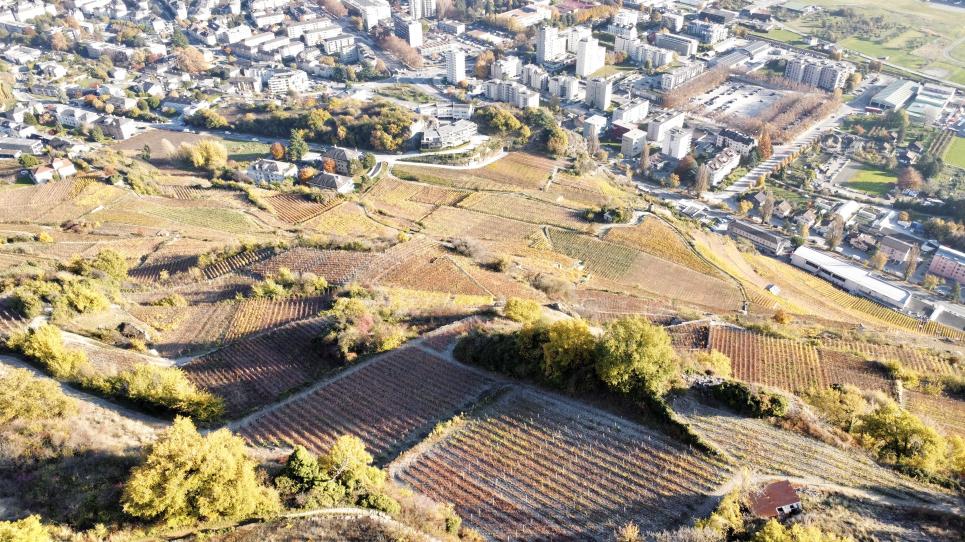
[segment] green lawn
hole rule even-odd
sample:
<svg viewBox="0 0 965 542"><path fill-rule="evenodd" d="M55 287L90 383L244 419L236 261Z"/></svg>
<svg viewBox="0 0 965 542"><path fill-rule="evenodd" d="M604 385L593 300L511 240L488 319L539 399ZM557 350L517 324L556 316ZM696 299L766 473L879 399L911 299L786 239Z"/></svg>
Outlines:
<svg viewBox="0 0 965 542"><path fill-rule="evenodd" d="M269 145L260 142L240 141L224 139L223 142L228 153L228 159L240 162L248 162L267 157L269 150Z"/></svg>
<svg viewBox="0 0 965 542"><path fill-rule="evenodd" d="M799 46L804 47L806 44L801 40L801 36L799 34L783 29L774 29L768 32L750 32L751 35L756 35L783 42L793 46Z"/></svg>
<svg viewBox="0 0 965 542"><path fill-rule="evenodd" d="M956 136L952 141L945 153L943 159L947 164L965 169L965 138Z"/></svg>
<svg viewBox="0 0 965 542"><path fill-rule="evenodd" d="M884 196L893 188L897 179L892 173L869 166L860 166L856 173L846 182L842 185L848 188L865 192L870 194Z"/></svg>

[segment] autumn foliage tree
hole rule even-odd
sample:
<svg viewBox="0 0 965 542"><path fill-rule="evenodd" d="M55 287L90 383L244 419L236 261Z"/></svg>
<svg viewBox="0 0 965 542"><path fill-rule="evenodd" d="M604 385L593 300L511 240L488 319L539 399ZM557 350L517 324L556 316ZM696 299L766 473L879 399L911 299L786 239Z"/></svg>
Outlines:
<svg viewBox="0 0 965 542"><path fill-rule="evenodd" d="M178 48L175 53L177 65L182 71L193 74L207 71L210 67L209 63L205 59L200 50L192 46Z"/></svg>
<svg viewBox="0 0 965 542"><path fill-rule="evenodd" d="M277 142L272 143L269 150L274 160L282 160L285 156L286 151L285 147L282 143L275 141Z"/></svg>
<svg viewBox="0 0 965 542"><path fill-rule="evenodd" d="M770 133L768 128L766 125L761 128L761 133L759 138L758 149L759 154L762 160L767 160L773 155L773 151Z"/></svg>
<svg viewBox="0 0 965 542"><path fill-rule="evenodd" d="M900 171L897 181L897 186L902 190L919 190L922 186L924 182L921 174L914 168L910 167L906 167Z"/></svg>
<svg viewBox="0 0 965 542"><path fill-rule="evenodd" d="M256 463L247 456L244 441L224 428L202 436L189 418L179 417L150 447L142 464L134 468L124 488L122 499L123 510L131 516L162 523L169 526L188 525L201 521L234 520L268 516L279 509L278 496L272 489L262 486L255 471Z"/></svg>

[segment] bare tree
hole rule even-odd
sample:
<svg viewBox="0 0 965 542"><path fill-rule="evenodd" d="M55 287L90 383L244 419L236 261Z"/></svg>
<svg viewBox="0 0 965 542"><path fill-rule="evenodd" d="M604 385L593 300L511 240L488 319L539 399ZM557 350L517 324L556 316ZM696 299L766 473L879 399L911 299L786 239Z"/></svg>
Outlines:
<svg viewBox="0 0 965 542"><path fill-rule="evenodd" d="M844 227L845 225L843 220L840 216L835 215L828 229L825 239L829 248L833 250L839 247L844 237Z"/></svg>
<svg viewBox="0 0 965 542"><path fill-rule="evenodd" d="M710 170L707 164L703 164L697 169L696 179L694 185L694 192L698 197L709 189L710 177Z"/></svg>

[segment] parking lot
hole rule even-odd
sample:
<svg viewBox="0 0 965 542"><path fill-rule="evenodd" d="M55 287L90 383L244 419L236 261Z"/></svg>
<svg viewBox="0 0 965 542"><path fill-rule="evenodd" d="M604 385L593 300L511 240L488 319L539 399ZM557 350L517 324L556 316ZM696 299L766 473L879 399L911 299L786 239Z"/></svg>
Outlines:
<svg viewBox="0 0 965 542"><path fill-rule="evenodd" d="M785 91L773 90L750 84L734 82L728 82L705 94L698 97L695 101L702 106L706 115L719 117L728 116L739 116L754 117L785 95Z"/></svg>

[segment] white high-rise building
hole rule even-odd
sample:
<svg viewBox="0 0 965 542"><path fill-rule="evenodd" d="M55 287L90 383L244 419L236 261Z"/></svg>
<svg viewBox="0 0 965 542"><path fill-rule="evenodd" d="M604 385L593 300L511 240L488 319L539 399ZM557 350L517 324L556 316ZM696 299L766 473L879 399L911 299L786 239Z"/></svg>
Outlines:
<svg viewBox="0 0 965 542"><path fill-rule="evenodd" d="M465 57L465 52L457 48L453 48L444 52L445 63L446 67L446 80L451 84L457 84L466 80Z"/></svg>
<svg viewBox="0 0 965 542"><path fill-rule="evenodd" d="M513 79L519 77L521 70L521 63L519 58L515 56L509 56L495 61L491 68L491 76L495 79Z"/></svg>
<svg viewBox="0 0 965 542"><path fill-rule="evenodd" d="M410 0L410 14L413 19L419 19L433 17L437 14L437 0Z"/></svg>
<svg viewBox="0 0 965 542"><path fill-rule="evenodd" d="M605 79L598 78L587 81L585 99L585 103L591 107L595 108L602 111L606 111L610 106L612 98L612 82Z"/></svg>
<svg viewBox="0 0 965 542"><path fill-rule="evenodd" d="M537 34L536 51L538 64L542 64L559 59L565 53L566 41L560 38L557 27L542 25Z"/></svg>
<svg viewBox="0 0 965 542"><path fill-rule="evenodd" d="M600 69L605 65L605 59L606 51L604 47L600 46L597 39L591 37L583 40L579 43L576 61L576 75L582 77L586 77L594 73Z"/></svg>
<svg viewBox="0 0 965 542"><path fill-rule="evenodd" d="M632 129L623 134L621 140L621 152L625 158L630 159L634 158L642 154L643 146L647 144L646 137L646 132L638 129Z"/></svg>
<svg viewBox="0 0 965 542"><path fill-rule="evenodd" d="M673 128L667 134L666 139L662 147L663 153L676 159L681 159L687 155L690 151L692 136L692 131L679 128Z"/></svg>

